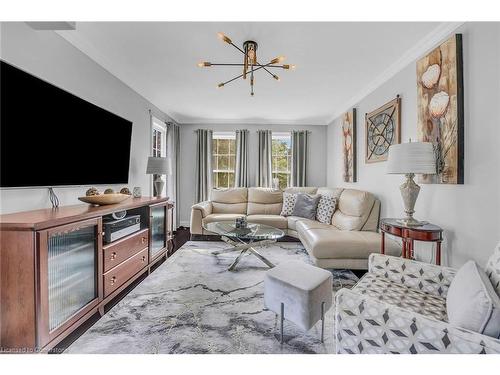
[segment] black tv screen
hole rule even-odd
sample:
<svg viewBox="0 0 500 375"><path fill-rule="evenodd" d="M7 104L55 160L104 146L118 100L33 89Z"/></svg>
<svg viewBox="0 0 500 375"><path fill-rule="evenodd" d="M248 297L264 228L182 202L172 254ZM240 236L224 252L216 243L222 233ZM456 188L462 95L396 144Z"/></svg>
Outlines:
<svg viewBox="0 0 500 375"><path fill-rule="evenodd" d="M132 126L131 122L15 67L1 60L0 71L1 132L0 136L1 148L0 159L1 169L0 184L1 188L112 184L127 183L129 174L130 149Z"/></svg>

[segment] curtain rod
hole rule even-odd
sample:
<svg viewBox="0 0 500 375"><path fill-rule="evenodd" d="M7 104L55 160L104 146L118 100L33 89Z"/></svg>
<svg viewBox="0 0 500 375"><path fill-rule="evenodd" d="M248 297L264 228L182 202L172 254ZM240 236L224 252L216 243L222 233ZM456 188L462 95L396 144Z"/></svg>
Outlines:
<svg viewBox="0 0 500 375"><path fill-rule="evenodd" d="M293 130L289 131L274 131L277 133L283 133L288 132L292 133L294 131L303 131L308 133L312 133L312 131L310 130ZM201 129L196 129L192 131L195 133L199 130L209 130L213 132L215 131L212 129L207 129L199 128ZM239 131L245 130L251 132L251 130L245 129L235 129L234 132ZM216 131L219 132L233 132L232 130L219 130L221 131ZM256 130L255 132L266 131L266 129L258 129L260 130ZM272 129L271 132L273 132Z"/></svg>

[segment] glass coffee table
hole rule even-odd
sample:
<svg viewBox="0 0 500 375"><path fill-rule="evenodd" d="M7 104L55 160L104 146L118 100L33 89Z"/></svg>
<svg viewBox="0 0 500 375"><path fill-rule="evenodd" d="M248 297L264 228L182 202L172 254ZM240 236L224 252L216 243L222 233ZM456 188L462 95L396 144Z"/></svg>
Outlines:
<svg viewBox="0 0 500 375"><path fill-rule="evenodd" d="M235 221L219 221L210 223L203 224L204 229L220 235L222 240L232 247L216 251L211 254L217 255L240 250L239 254L227 270L232 271L246 253L253 254L270 268L275 267L272 263L258 252L255 248L269 245L274 243L285 235L283 230L268 225L253 223L248 223L247 228L236 228Z"/></svg>

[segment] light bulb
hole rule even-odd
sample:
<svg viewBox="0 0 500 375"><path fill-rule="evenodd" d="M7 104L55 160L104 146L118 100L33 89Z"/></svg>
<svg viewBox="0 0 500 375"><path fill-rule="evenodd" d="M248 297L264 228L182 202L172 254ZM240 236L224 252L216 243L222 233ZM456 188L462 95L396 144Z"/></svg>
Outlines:
<svg viewBox="0 0 500 375"><path fill-rule="evenodd" d="M275 75L273 75L273 78L278 81L280 81L280 80L279 76Z"/></svg>
<svg viewBox="0 0 500 375"><path fill-rule="evenodd" d="M294 70L295 68L296 70L296 65L292 64L291 66L290 64L290 69Z"/></svg>
<svg viewBox="0 0 500 375"><path fill-rule="evenodd" d="M217 88L222 88L224 85L224 83L219 83L217 86Z"/></svg>
<svg viewBox="0 0 500 375"><path fill-rule="evenodd" d="M280 63L285 60L285 57L284 56L280 56L278 57L277 57L271 60L270 64L275 64Z"/></svg>
<svg viewBox="0 0 500 375"><path fill-rule="evenodd" d="M229 38L221 32L217 33L218 37L223 41L229 44L233 43L232 42L230 38Z"/></svg>

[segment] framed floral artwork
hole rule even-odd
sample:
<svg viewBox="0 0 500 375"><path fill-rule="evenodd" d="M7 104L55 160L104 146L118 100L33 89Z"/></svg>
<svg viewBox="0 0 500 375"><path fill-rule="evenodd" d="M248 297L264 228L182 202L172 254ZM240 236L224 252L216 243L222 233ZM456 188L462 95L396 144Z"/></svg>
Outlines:
<svg viewBox="0 0 500 375"><path fill-rule="evenodd" d="M420 176L420 182L425 183L450 184L464 184L464 105L463 80L462 34L455 34L439 46L417 61L417 106L418 118L417 131L419 141L433 143L436 160L436 174Z"/></svg>

